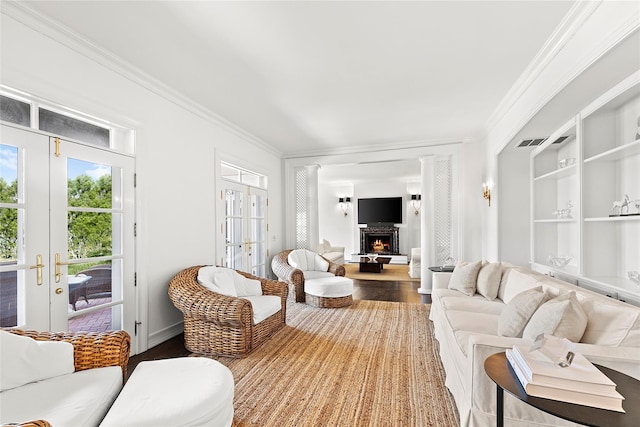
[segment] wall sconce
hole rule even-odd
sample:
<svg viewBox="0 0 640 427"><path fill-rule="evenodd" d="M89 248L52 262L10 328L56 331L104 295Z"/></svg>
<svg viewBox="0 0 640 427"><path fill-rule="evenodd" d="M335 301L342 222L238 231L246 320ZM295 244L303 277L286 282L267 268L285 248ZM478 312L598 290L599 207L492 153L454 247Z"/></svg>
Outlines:
<svg viewBox="0 0 640 427"><path fill-rule="evenodd" d="M491 196L490 188L489 184L485 183L483 183L483 198L487 200L488 200L488 205L490 208Z"/></svg>
<svg viewBox="0 0 640 427"><path fill-rule="evenodd" d="M339 204L340 208L343 212L344 216L347 216L351 199L350 197L340 197L339 200Z"/></svg>
<svg viewBox="0 0 640 427"><path fill-rule="evenodd" d="M410 202L412 206L414 209L414 214L417 215L420 213L419 210L421 206L421 195L419 194L412 194L410 198Z"/></svg>

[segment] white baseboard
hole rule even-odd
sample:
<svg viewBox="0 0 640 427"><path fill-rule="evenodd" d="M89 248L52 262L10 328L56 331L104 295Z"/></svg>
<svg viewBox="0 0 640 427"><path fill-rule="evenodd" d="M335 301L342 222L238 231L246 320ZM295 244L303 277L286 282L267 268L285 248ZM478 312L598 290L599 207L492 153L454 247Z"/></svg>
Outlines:
<svg viewBox="0 0 640 427"><path fill-rule="evenodd" d="M183 322L179 322L153 334L150 335L148 341L148 349L152 348L182 333L184 329Z"/></svg>

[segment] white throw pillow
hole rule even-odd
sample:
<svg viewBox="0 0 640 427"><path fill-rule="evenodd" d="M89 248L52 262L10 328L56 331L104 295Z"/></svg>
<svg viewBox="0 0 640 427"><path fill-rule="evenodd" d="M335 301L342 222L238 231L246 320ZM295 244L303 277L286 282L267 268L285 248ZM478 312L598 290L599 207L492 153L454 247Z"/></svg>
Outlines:
<svg viewBox="0 0 640 427"><path fill-rule="evenodd" d="M540 285L538 287L524 291L516 295L507 303L502 311L498 320L498 335L509 337L522 337L525 328L531 317L535 313L539 306L547 300L547 296Z"/></svg>
<svg viewBox="0 0 640 427"><path fill-rule="evenodd" d="M214 292L229 296L238 296L236 291L234 279L234 274L238 274L233 270L225 267L209 266L199 268L197 280L201 285Z"/></svg>
<svg viewBox="0 0 640 427"><path fill-rule="evenodd" d="M573 342L580 342L587 325L587 316L581 305L577 299L575 292L571 291L565 293L542 304L533 315L527 324L523 332L523 338L533 340L540 334L546 334L555 336L565 338Z"/></svg>
<svg viewBox="0 0 640 427"><path fill-rule="evenodd" d="M5 331L0 331L0 359L1 363L0 376L0 391L9 390L33 382L68 374L73 373L75 369L74 364L74 351L72 343L60 341L37 341L29 337L21 336Z"/></svg>
<svg viewBox="0 0 640 427"><path fill-rule="evenodd" d="M534 288L541 285L538 282L538 278L512 269L509 273L501 299L507 305L513 297L526 290Z"/></svg>
<svg viewBox="0 0 640 427"><path fill-rule="evenodd" d="M489 300L494 300L497 296L502 274L502 268L501 263L486 263L481 268L478 274L477 281L477 292Z"/></svg>
<svg viewBox="0 0 640 427"><path fill-rule="evenodd" d="M471 263L467 263L463 261L459 261L454 270L450 279L448 287L449 289L453 289L461 292L469 296L475 295L476 290L476 282L479 271L482 265L482 261L479 261Z"/></svg>

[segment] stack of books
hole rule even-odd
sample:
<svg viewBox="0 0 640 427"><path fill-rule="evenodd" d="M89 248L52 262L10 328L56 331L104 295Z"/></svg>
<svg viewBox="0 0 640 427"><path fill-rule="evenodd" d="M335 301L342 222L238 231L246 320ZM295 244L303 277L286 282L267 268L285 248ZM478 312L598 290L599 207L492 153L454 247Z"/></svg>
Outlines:
<svg viewBox="0 0 640 427"><path fill-rule="evenodd" d="M600 371L581 354L576 353L570 366L562 367L537 350L531 351L519 345L514 345L512 349L506 349L506 355L509 362L525 391L527 395L620 412L625 412L622 406L623 396L616 391L616 384Z"/></svg>

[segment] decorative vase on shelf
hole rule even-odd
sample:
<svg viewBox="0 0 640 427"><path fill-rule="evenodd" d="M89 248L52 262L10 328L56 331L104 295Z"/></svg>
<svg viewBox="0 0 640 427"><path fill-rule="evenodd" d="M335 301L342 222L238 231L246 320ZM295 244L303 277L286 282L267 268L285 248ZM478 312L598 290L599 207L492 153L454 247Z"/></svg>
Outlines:
<svg viewBox="0 0 640 427"><path fill-rule="evenodd" d="M561 268L565 267L571 260L573 258L570 256L556 256L550 255L549 257L549 261L553 266Z"/></svg>

